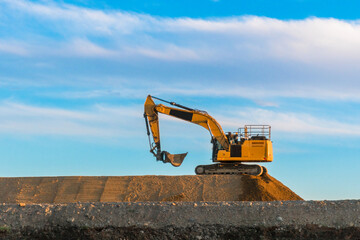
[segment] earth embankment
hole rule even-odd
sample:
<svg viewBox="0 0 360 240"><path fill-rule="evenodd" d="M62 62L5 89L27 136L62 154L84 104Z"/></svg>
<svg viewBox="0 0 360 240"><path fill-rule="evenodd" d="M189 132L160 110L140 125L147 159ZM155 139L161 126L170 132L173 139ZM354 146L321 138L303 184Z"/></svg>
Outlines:
<svg viewBox="0 0 360 240"><path fill-rule="evenodd" d="M0 203L64 203L87 202L134 202L157 201L272 201L303 200L300 197L276 179L267 174L260 176L239 175L177 176L101 176L97 177L83 176L59 177L30 177L8 178L0 178Z"/></svg>

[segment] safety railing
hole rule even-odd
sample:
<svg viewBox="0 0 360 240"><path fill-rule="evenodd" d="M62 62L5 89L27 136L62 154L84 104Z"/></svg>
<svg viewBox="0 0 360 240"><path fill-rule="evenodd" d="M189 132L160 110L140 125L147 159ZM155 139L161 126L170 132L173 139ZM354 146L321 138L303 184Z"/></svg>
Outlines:
<svg viewBox="0 0 360 240"><path fill-rule="evenodd" d="M238 136L241 138L250 139L254 139L258 138L260 139L265 137L265 138L270 140L271 138L271 126L269 125L245 125L244 128L239 128L238 131Z"/></svg>

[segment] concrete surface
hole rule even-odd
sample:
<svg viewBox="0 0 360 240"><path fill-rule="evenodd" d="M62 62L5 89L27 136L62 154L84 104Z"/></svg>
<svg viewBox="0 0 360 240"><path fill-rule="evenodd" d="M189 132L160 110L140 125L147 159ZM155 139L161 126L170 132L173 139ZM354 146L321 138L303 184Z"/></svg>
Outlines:
<svg viewBox="0 0 360 240"><path fill-rule="evenodd" d="M156 202L118 203L81 203L59 204L0 204L0 239L360 239L360 201L356 200L348 201L283 201L261 202Z"/></svg>

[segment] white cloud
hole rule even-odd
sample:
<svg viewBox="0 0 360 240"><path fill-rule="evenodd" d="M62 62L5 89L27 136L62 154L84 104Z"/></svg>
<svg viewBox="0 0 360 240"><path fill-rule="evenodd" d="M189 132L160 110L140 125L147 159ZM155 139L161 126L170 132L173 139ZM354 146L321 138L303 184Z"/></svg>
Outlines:
<svg viewBox="0 0 360 240"><path fill-rule="evenodd" d="M304 134L312 136L315 135L323 135L321 136L331 135L344 136L342 135L355 136L360 136L360 124L353 124L341 122L336 120L332 120L320 118L305 113L283 112L252 108L244 108L246 109L232 110L228 115L232 117L222 117L217 120L225 127L233 129L244 126L238 124L267 124L270 125L274 131L280 132ZM241 118L241 123L239 121Z"/></svg>
<svg viewBox="0 0 360 240"><path fill-rule="evenodd" d="M19 135L39 135L62 136L87 137L116 138L126 138L131 135L141 136L145 136L145 132L144 121L142 117L143 105L123 106L113 106L95 105L90 108L77 110L34 106L14 102L4 101L0 103L0 132L4 134ZM272 126L273 131L288 133L306 134L312 136L316 135L349 136L360 136L360 124L348 123L330 119L321 118L305 113L285 112L268 110L257 108L246 108L238 109L235 107L231 107L231 111L222 111L220 112L215 109L208 109L210 114L220 123L225 131L229 130L234 131L246 124L268 124ZM171 124L168 122L184 122L166 116L161 114L161 122L162 127L171 129Z"/></svg>
<svg viewBox="0 0 360 240"><path fill-rule="evenodd" d="M48 135L57 135L87 137L95 136L100 137L120 138L125 137L129 134L135 132L137 128L132 128L131 125L141 120L142 112L142 108L134 107L110 107L98 105L86 110L70 110L58 108L40 107L5 101L0 103L0 132L10 134Z"/></svg>
<svg viewBox="0 0 360 240"><path fill-rule="evenodd" d="M72 56L74 55L86 57L115 57L118 53L115 51L106 49L106 48L97 45L87 40L83 39L74 39L67 47L67 51L65 51L66 54Z"/></svg>
<svg viewBox="0 0 360 240"><path fill-rule="evenodd" d="M254 102L260 106L263 107L279 107L279 103L274 102L270 101L258 100L254 99L256 100Z"/></svg>
<svg viewBox="0 0 360 240"><path fill-rule="evenodd" d="M167 45L169 46L164 46L164 49L158 50L159 49L144 48L140 47L136 49L133 50L133 52L137 53L137 54L156 59L167 60L179 61L180 60L199 60L200 58L196 51L184 48L179 47L175 45Z"/></svg>
<svg viewBox="0 0 360 240"><path fill-rule="evenodd" d="M211 60L231 63L233 59L266 58L298 61L308 63L325 64L331 62L349 62L360 59L360 21L350 21L335 19L310 18L301 20L281 20L264 17L251 16L203 19L193 18L176 18L156 17L144 14L130 13L122 11L110 11L90 9L62 3L48 2L35 2L20 0L3 0L1 5L9 9L9 13L22 12L36 18L41 22L47 21L48 29L64 36L66 41L72 40L77 49L74 53L86 53L85 49L89 47L90 54L111 56L113 52L121 52L125 49L137 49L130 53L166 60L173 60L177 57L196 60L201 59L205 61ZM101 36L107 40L100 45L96 44L91 40L92 36ZM23 51L9 48L10 52L18 53Z"/></svg>
<svg viewBox="0 0 360 240"><path fill-rule="evenodd" d="M186 97L186 96L209 97L215 98L218 97L231 97L235 99L243 98L252 100L258 105L262 107L279 107L281 101L285 99L309 99L336 102L360 102L360 96L356 88L347 91L331 90L324 88L308 87L289 89L274 89L255 87L251 86L245 87L234 86L230 88L227 85L223 86L208 84L205 86L202 84L188 82L173 84L161 83L150 81L137 79L134 83L122 83L119 79L117 84L111 86L111 89L104 88L105 84L102 85L103 89L97 89L82 91L74 90L72 91L42 92L37 95L51 98L68 99L99 99L108 97L121 98L142 99L149 94L157 96L169 96L173 97L178 96Z"/></svg>
<svg viewBox="0 0 360 240"><path fill-rule="evenodd" d="M95 10L79 7L73 5L61 3L58 4L54 2L49 1L45 3L38 3L22 0L3 0L2 3L13 9L29 14L29 15L53 21L61 21L61 24L67 23L61 27L68 29L82 30L81 32L109 34L115 29L124 33L128 32L128 28L133 28L140 22L137 16L123 12L117 12L109 13L99 10Z"/></svg>
<svg viewBox="0 0 360 240"><path fill-rule="evenodd" d="M25 46L22 45L24 44L17 42L19 41L10 40L4 41L6 40L1 40L0 43L0 53L2 52L4 53L17 55L24 56L28 55L29 53Z"/></svg>
<svg viewBox="0 0 360 240"><path fill-rule="evenodd" d="M116 10L97 10L51 1L3 0L0 4L7 16L2 25L11 30L7 39L0 40L0 52L26 57L33 66L38 62L49 62L58 75L68 66L65 58L69 58L82 69L84 59L91 58L99 61L93 64L93 72L101 72L103 66L109 67L109 72L114 73L114 81L109 85L102 79L83 92L77 90L54 94L66 98L90 98L112 96L140 98L148 93L190 96L230 96L248 98L263 106L277 106L270 98L276 97L352 101L360 102L358 81L360 60L360 22L335 19L310 18L299 20L281 20L263 17L247 16L224 18L173 18L159 17ZM70 80L60 79L60 85L68 80L74 86L78 82L81 87L96 82L79 69L80 74L71 76ZM54 72L44 74L39 70L35 77L25 76L31 80L24 80L28 85L40 83L39 77L50 86L56 77ZM119 77L133 81L133 85L117 87ZM22 21L10 17L16 14L26 18ZM25 20L35 23L21 26ZM24 64L23 69L30 73L29 67ZM10 80L2 84L10 85L14 81ZM82 81L74 81L80 78L87 79ZM19 86L23 84L19 76Z"/></svg>

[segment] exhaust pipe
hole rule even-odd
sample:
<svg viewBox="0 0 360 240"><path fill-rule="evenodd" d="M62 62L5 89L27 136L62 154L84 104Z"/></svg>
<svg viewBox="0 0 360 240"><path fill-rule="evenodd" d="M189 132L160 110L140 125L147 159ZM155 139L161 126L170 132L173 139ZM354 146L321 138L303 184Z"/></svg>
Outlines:
<svg viewBox="0 0 360 240"><path fill-rule="evenodd" d="M189 153L175 154L171 154L168 152L164 151L162 152L165 156L165 158L164 163L169 162L175 167L179 167L182 163L184 159L187 155Z"/></svg>

